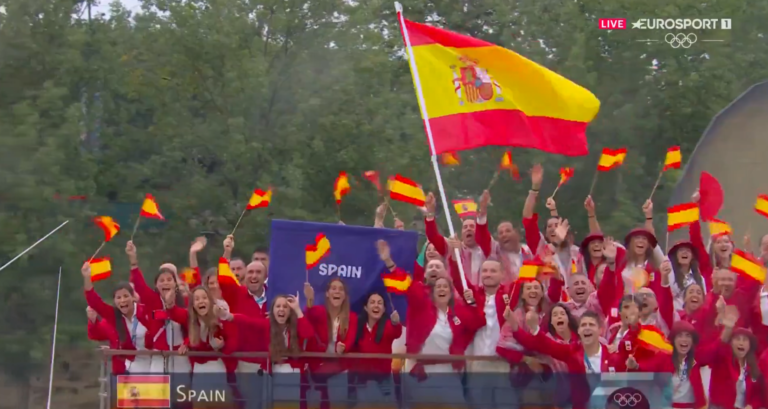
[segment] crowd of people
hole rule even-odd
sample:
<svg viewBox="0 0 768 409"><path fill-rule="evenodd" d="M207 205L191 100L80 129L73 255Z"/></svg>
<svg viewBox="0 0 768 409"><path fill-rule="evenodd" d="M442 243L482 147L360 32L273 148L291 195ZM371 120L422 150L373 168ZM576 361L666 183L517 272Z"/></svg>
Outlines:
<svg viewBox="0 0 768 409"><path fill-rule="evenodd" d="M178 356L116 355L112 360L112 373L220 373L232 380L243 374L297 374L303 381L285 395L297 400L318 392L320 408L330 408L330 384L343 377L348 396L358 396L373 388L384 399L396 399L391 385L411 381L410 393L423 392L427 386L441 388L430 394L431 402L465 403L479 406L514 405L516 399L493 391L532 388L539 384L557 384L550 406L590 408L591 374L630 372L667 373L667 386L673 408L759 409L768 407L768 285L733 271L729 265L735 245L730 233L715 235L705 245L699 221L688 225L690 238L671 245L665 255L653 228L653 204L649 200L641 207L646 223L628 232L621 242L602 234L593 200L587 196L585 203L590 231L579 243L551 197L544 202L549 214L542 226L535 211L544 174L540 165L531 169L531 186L522 212L522 229L510 221L499 221L494 238L489 228L487 212L491 197L487 190L480 196L477 216L463 220L460 237L443 237L435 224L435 197L428 193L424 210L427 241L423 262L401 267L393 263L387 242L377 242L377 251L388 271L409 271L413 280L406 294L408 305L404 329L398 312L389 313L390 294L370 293L362 311L351 311L345 280L333 277L322 290L304 284L305 309L295 295L265 296L270 263L265 249L255 252L249 264L232 256L234 237L224 239L224 254L240 283L220 279L215 267L201 275L196 256L207 244L203 237L193 241L188 265L196 271L198 285L186 285L172 263L161 265L151 284L145 280L133 242L127 242L126 253L130 266L130 282L114 288L111 306L93 288L88 262L82 268L88 311L88 338L109 343L110 349L178 351ZM394 342L404 333L406 353L423 355L426 359L407 359L403 368L395 371L389 360L333 358L348 353L392 354ZM664 334L672 353L656 350L640 340L641 332ZM768 235L760 241L755 257L768 262ZM270 358L244 358L228 356L235 352L263 352ZM541 265L535 277L522 277L520 273L527 265ZM448 355L494 358L471 360L439 360ZM184 356L189 351L217 351L219 356ZM296 356L303 352L325 352L329 358ZM325 291L324 304L314 305L316 290ZM377 211L376 226L381 228L385 204ZM252 387L240 384L245 394Z"/></svg>

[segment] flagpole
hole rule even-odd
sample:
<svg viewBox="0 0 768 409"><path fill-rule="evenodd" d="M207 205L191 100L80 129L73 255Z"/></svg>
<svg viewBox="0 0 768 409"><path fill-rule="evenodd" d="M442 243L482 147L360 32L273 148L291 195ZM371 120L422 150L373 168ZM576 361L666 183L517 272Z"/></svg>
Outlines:
<svg viewBox="0 0 768 409"><path fill-rule="evenodd" d="M559 188L562 184L563 183L559 184L558 185L549 198L551 199L555 199L554 198L556 194L559 189Z"/></svg>
<svg viewBox="0 0 768 409"><path fill-rule="evenodd" d="M91 257L89 260L89 263L96 257L106 244L106 241L102 242L102 243Z"/></svg>
<svg viewBox="0 0 768 409"><path fill-rule="evenodd" d="M436 150L424 97L418 70L416 66L415 59L402 11L403 11L401 3L395 2L395 7L401 27L406 46L414 84L416 90L422 116L424 120L426 133L429 141L433 167L442 201L445 215L449 229L450 236L455 238L455 230L450 215L450 211L440 172ZM457 247L454 251L455 259L457 263L464 288L468 288L460 252Z"/></svg>
<svg viewBox="0 0 768 409"><path fill-rule="evenodd" d="M596 171L594 176L592 182L589 192L588 196L591 196L596 185L599 173L599 171Z"/></svg>
<svg viewBox="0 0 768 409"><path fill-rule="evenodd" d="M138 228L141 220L141 215L139 215L133 229L133 231L130 238L130 241L133 241L134 236L137 231Z"/></svg>
<svg viewBox="0 0 768 409"><path fill-rule="evenodd" d="M238 220L235 225L231 234L232 235L234 236L234 234L239 225L248 209L247 206L246 207L242 212Z"/></svg>
<svg viewBox="0 0 768 409"><path fill-rule="evenodd" d="M495 173L488 186L486 190L490 190L499 178L501 170L500 169L495 172Z"/></svg>
<svg viewBox="0 0 768 409"><path fill-rule="evenodd" d="M656 190L659 185L661 179L663 175L664 171L662 170L659 174L659 175L654 185L651 193L648 200L651 200Z"/></svg>
<svg viewBox="0 0 768 409"><path fill-rule="evenodd" d="M58 322L61 279L62 270L60 266L59 270L57 290L55 309L55 313L53 331L53 335L51 357L49 380L49 387L47 400L47 404L46 408L51 409L52 388L54 373L54 366L56 346L57 322Z"/></svg>
<svg viewBox="0 0 768 409"><path fill-rule="evenodd" d="M50 236L56 232L69 222L69 220L67 220L46 235L30 246L15 257L9 261L1 267L0 266L0 271L4 270L8 266L28 252Z"/></svg>

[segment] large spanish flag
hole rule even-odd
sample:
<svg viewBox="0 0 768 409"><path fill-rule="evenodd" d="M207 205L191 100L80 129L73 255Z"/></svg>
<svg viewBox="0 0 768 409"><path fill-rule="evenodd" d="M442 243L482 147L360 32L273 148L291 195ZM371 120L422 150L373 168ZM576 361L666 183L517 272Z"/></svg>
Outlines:
<svg viewBox="0 0 768 409"><path fill-rule="evenodd" d="M116 381L116 398L117 408L169 408L171 403L171 384L169 375L119 375Z"/></svg>
<svg viewBox="0 0 768 409"><path fill-rule="evenodd" d="M590 91L514 52L488 42L435 27L406 20L398 11L405 44L412 50L412 73L417 94L423 93L422 116L432 131L434 146L433 155L485 146L511 146L537 149L552 153L573 156L587 155L586 127L599 111L600 102Z"/></svg>

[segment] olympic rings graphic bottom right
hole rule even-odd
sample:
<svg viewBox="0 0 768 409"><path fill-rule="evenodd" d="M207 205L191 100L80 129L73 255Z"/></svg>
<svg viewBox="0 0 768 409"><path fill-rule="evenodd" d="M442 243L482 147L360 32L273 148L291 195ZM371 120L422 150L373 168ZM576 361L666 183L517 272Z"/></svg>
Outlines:
<svg viewBox="0 0 768 409"><path fill-rule="evenodd" d="M665 35L664 40L673 48L689 48L698 41L698 37L693 33L687 34L681 33L675 34L669 33Z"/></svg>
<svg viewBox="0 0 768 409"><path fill-rule="evenodd" d="M631 387L622 387L611 393L606 402L606 408L613 409L644 409L649 408L650 403L641 391Z"/></svg>

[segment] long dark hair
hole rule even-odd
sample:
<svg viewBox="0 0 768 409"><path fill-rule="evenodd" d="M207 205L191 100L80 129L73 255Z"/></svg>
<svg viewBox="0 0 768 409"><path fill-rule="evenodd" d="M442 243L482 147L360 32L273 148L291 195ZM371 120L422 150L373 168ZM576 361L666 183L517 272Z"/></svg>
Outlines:
<svg viewBox="0 0 768 409"><path fill-rule="evenodd" d="M115 317L115 330L116 330L119 342L121 345L129 336L126 332L125 326L122 324L123 314L117 306L113 306L113 309ZM133 298L135 295L133 288L128 282L119 282L112 292L113 300L118 291L124 290L128 291ZM138 312L134 311L134 315Z"/></svg>
<svg viewBox="0 0 768 409"><path fill-rule="evenodd" d="M685 276L682 271L676 256L679 249L676 250L669 258L673 268L675 282L676 282L678 289L685 289ZM685 246L690 249L692 256L690 267L691 273L693 274L694 282L703 288L703 279L700 273L695 250L689 246Z"/></svg>
<svg viewBox="0 0 768 409"><path fill-rule="evenodd" d="M554 326L551 322L552 313L555 308L559 307L563 309L567 317L567 324L569 329L572 333L572 335L576 335L578 330L578 322L573 316L571 312L564 303L555 303L549 310L547 320L548 326L548 330L551 335L556 335L557 333Z"/></svg>
<svg viewBox="0 0 768 409"><path fill-rule="evenodd" d="M372 296L378 296L382 298L384 306L384 313L378 321L376 325L376 330L375 341L377 344L381 342L387 322L390 320L386 313L388 308L387 307L386 297L378 292L373 292L368 294L365 305L366 305ZM368 314L364 307L358 315L358 322L356 337L353 345L357 346L363 336L365 328L368 322Z"/></svg>
<svg viewBox="0 0 768 409"><path fill-rule="evenodd" d="M694 340L694 341L689 351L685 356L681 356L677 349L675 345L675 339L681 333L678 333L674 338L670 340L672 344L673 348L673 354L672 356L675 374L679 375L680 368L680 364L684 361L689 372L691 371L694 363L695 354L695 350L698 343L695 334L691 334Z"/></svg>
<svg viewBox="0 0 768 409"><path fill-rule="evenodd" d="M157 283L160 277L164 274L170 274L173 278L174 282L176 286L174 290L175 292L175 304L177 307L184 308L186 307L183 295L181 293L179 290L179 284L177 280L177 276L171 270L167 269L162 269L156 274L154 281L155 287L154 291L159 293L164 306L166 301L164 299L157 289Z"/></svg>
<svg viewBox="0 0 768 409"><path fill-rule="evenodd" d="M297 326L298 318L296 314L293 310L289 310L289 315L284 326L280 326L277 322L274 313L274 309L276 302L280 299L287 299L287 295L278 295L271 302L269 313L270 331L269 351L273 360L280 360L288 354L295 354L301 352L301 348L299 342ZM288 346L285 345L284 330L288 331L289 337Z"/></svg>

